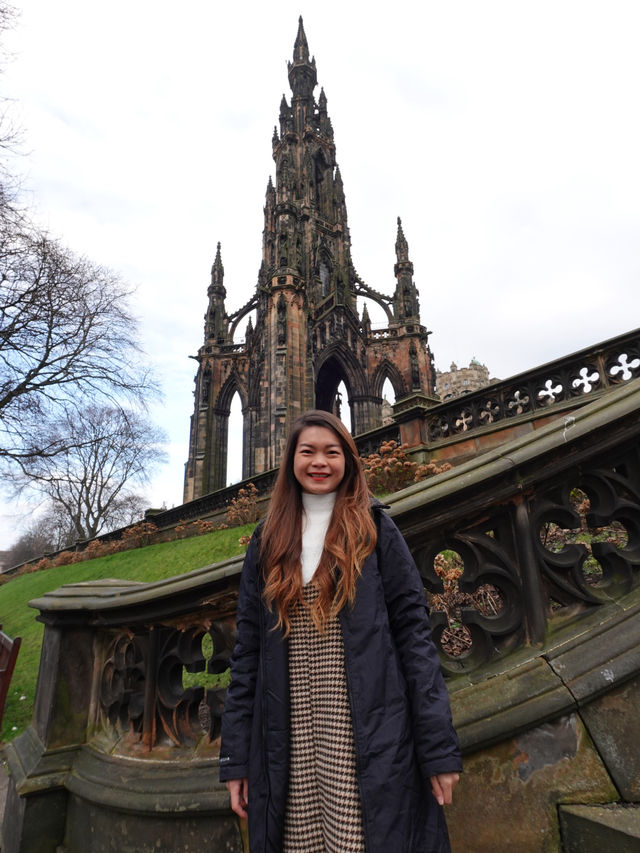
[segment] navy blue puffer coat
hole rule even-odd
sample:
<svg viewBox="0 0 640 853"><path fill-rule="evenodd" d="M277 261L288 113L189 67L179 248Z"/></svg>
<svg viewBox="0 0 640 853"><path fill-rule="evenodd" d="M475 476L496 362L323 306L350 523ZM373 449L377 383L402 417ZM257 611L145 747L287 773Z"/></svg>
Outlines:
<svg viewBox="0 0 640 853"><path fill-rule="evenodd" d="M353 607L345 606L339 615L344 641L346 671L353 722L357 768L367 853L444 853L450 850L443 811L431 793L429 776L462 769L457 738L451 722L448 696L431 636L422 581L401 533L382 509L375 506L379 538L377 547L364 564ZM249 832L251 853L281 853L288 782L289 726L288 643L279 630L272 630L276 618L265 608L262 597L263 582L258 563L258 537L254 535L248 549L241 577L237 621L237 642L232 656L231 677L223 716L220 761L220 781L249 777Z"/></svg>

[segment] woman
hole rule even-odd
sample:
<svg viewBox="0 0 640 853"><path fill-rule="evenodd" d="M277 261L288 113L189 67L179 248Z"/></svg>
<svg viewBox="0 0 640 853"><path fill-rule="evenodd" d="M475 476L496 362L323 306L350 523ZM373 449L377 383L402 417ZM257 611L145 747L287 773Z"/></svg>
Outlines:
<svg viewBox="0 0 640 853"><path fill-rule="evenodd" d="M438 658L431 636L422 581L400 532L376 500L372 503L354 440L339 419L326 412L312 410L296 420L292 428L266 518L251 539L241 576L237 620L237 641L231 661L231 681L223 713L220 776L230 791L232 808L240 817L248 817L251 853L347 853L365 850L369 853L441 853L450 850L442 805L449 802L462 765Z"/></svg>

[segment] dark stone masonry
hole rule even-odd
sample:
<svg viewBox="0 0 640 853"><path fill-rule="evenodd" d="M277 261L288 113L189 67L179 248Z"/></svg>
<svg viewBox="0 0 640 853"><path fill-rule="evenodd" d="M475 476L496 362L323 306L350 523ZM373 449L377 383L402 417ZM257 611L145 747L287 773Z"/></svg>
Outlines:
<svg viewBox="0 0 640 853"><path fill-rule="evenodd" d="M341 405L350 407L353 433L357 435L382 426L382 386L389 378L398 401L416 392L435 403L435 373L420 310L408 245L398 217L394 270L397 283L392 297L375 291L360 278L353 264L345 198L324 89L314 98L317 81L315 57L311 59L301 18L288 77L292 93L290 104L283 95L272 143L276 172L275 186L269 177L265 200L262 260L255 293L246 305L229 314L225 304L224 270L219 246L212 269L204 341L198 352L194 412L191 422L189 457L185 475L184 502L226 486L228 422L232 398L239 393L243 414L243 479L278 467L291 420L311 407L334 411ZM356 304L357 296L380 305L389 325L373 330L365 302L360 315ZM240 321L246 321L245 343L233 343ZM349 398L340 402L337 389L343 381Z"/></svg>

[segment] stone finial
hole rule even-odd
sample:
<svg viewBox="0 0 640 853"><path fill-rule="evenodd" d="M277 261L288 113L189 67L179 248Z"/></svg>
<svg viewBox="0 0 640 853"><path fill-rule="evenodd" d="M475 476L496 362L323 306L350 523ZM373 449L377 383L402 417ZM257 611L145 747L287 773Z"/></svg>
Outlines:
<svg viewBox="0 0 640 853"><path fill-rule="evenodd" d="M398 262L404 261L408 261L408 243L403 232L401 219L398 215L397 220L397 237L395 247Z"/></svg>
<svg viewBox="0 0 640 853"><path fill-rule="evenodd" d="M309 50L306 35L304 29L302 16L300 16L298 30L294 45L293 58L294 63L298 62L307 63L309 62Z"/></svg>
<svg viewBox="0 0 640 853"><path fill-rule="evenodd" d="M211 271L211 280L212 286L219 288L223 288L224 268L221 259L221 243L218 241L214 262Z"/></svg>

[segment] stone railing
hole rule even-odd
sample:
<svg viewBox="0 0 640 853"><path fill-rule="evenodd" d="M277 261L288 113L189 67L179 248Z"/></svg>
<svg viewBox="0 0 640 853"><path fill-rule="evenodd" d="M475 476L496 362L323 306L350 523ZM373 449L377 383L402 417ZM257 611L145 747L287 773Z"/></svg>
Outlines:
<svg viewBox="0 0 640 853"><path fill-rule="evenodd" d="M251 483L255 484L259 497L268 495L272 490L277 474L277 468L263 473L258 474L227 487L208 494L174 508L149 514L147 520L153 522L159 527L168 527L184 521L205 517L227 508L238 495L239 490Z"/></svg>
<svg viewBox="0 0 640 853"><path fill-rule="evenodd" d="M523 416L530 417L535 414L548 414L549 410L564 405L572 408L587 402L593 394L640 376L640 329L631 332L541 366L469 394L446 401L432 408L425 414L427 442L431 444L458 435Z"/></svg>
<svg viewBox="0 0 640 853"><path fill-rule="evenodd" d="M443 667L449 675L474 672L521 647L543 642L550 628L571 614L573 618L624 596L640 583L640 381L597 398L590 405L577 411L568 426L564 421L554 421L536 432L502 445L429 481L407 488L390 499L390 510L412 548L427 588L435 596L444 591L438 572L438 554L450 560L455 551L455 565L461 574L458 586L463 595L476 593L488 586L500 608L485 612L467 603L460 620L468 628L467 651L455 658L443 650ZM443 612L433 612L434 631L440 640L452 619ZM583 533L581 537L568 537L566 532ZM571 538L585 541L571 544Z"/></svg>
<svg viewBox="0 0 640 853"><path fill-rule="evenodd" d="M559 420L391 497L389 509L411 548L432 601L432 624L451 694L454 717L467 762L457 809L448 816L456 851L559 850L557 802L640 802L636 757L640 722L640 521L640 381L630 381L577 410L569 427ZM232 651L240 558L150 585L113 581L69 585L32 602L46 625L33 724L6 750L11 775L2 853L37 850L94 853L110 850L107 839L122 838L138 853L156 850L242 850L241 834L217 779L217 758L224 689L220 680ZM522 800L516 839L503 838L504 827L489 837L488 809L496 820ZM563 544L555 535L560 529L580 531L580 508L584 515L585 543ZM458 590L438 573L457 555ZM447 595L468 596L460 613L447 606ZM462 626L466 640L462 651L450 640ZM533 774L540 787L518 788ZM491 608L482 607L483 590L491 597Z"/></svg>

